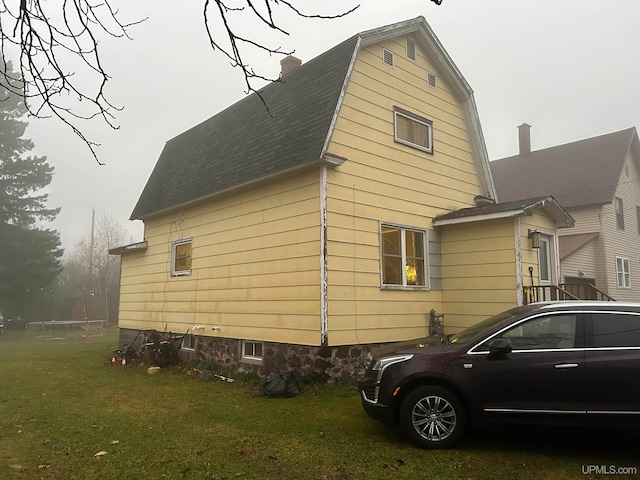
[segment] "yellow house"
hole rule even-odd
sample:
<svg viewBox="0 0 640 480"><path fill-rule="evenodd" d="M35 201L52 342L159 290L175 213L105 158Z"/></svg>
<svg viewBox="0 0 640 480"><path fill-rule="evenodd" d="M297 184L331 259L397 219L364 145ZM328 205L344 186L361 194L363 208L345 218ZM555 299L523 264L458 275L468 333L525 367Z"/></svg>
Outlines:
<svg viewBox="0 0 640 480"><path fill-rule="evenodd" d="M496 198L472 90L422 17L358 34L305 64L290 56L284 60L282 78L167 142L131 216L145 223L145 241L111 251L122 256L119 327L123 344L141 331L186 333L182 350L193 355L268 373L295 368L307 373L320 372L330 377L349 376L363 367L371 346L428 335L431 320L445 318L445 325L454 330L518 302L527 265L539 266L528 240L528 229L545 229L554 239L556 225L567 226L572 220L550 199L531 202L508 214L484 217L473 211L454 218L445 215L476 206L474 198ZM511 248L494 248L498 238L512 240Z"/></svg>

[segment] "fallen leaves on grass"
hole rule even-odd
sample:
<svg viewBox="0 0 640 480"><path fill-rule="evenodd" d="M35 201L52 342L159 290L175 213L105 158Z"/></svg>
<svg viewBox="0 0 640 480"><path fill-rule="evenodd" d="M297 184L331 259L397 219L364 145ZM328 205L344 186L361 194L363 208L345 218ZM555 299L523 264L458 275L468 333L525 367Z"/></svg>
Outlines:
<svg viewBox="0 0 640 480"><path fill-rule="evenodd" d="M101 458L103 456L108 454L108 452L103 450L96 453L94 455L95 458Z"/></svg>

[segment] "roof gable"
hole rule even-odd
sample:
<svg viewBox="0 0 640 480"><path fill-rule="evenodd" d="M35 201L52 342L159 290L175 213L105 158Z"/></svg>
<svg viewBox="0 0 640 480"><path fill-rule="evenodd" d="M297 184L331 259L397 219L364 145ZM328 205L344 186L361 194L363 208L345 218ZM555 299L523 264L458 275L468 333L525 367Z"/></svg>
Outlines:
<svg viewBox="0 0 640 480"><path fill-rule="evenodd" d="M131 215L131 219L140 219L232 191L238 188L322 164L339 165L344 159L331 159L327 150L355 58L359 49L397 37L411 35L433 56L440 75L446 78L461 101L472 153L483 194L494 198L495 191L472 91L439 42L423 17L364 32L349 39L296 69L277 82L272 82L260 91L260 95L252 94L207 120L170 140L166 144Z"/></svg>
<svg viewBox="0 0 640 480"><path fill-rule="evenodd" d="M564 208L612 203L625 160L631 148L636 153L638 148L638 137L635 127L624 130L541 150L534 151L525 155L517 155L490 162L491 169L499 200L506 201L537 196L552 195Z"/></svg>

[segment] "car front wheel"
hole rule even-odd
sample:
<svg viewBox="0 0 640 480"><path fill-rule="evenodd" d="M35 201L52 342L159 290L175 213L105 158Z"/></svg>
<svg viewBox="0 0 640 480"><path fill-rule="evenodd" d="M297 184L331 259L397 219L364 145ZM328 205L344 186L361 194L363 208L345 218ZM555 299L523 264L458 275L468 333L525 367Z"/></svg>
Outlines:
<svg viewBox="0 0 640 480"><path fill-rule="evenodd" d="M466 426L466 414L463 406L458 397L444 387L436 386L422 386L411 391L401 404L400 411L400 423L403 430L410 440L422 448L438 449L449 448L459 441L463 434Z"/></svg>

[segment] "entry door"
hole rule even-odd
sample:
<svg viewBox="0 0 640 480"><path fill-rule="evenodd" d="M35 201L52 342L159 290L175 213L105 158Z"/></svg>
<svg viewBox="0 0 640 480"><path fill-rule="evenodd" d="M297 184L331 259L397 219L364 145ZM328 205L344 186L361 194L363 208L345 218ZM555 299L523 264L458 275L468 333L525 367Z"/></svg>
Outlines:
<svg viewBox="0 0 640 480"><path fill-rule="evenodd" d="M538 249L539 275L539 280L541 285L550 285L556 283L555 275L554 260L553 237L546 235L541 235L540 240L540 248Z"/></svg>

